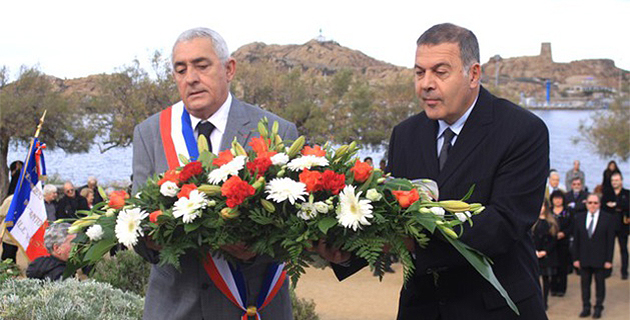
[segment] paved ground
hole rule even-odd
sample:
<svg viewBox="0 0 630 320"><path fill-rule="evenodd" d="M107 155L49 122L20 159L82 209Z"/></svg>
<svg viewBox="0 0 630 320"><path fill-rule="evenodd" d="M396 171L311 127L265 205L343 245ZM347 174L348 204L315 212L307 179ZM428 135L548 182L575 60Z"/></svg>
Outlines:
<svg viewBox="0 0 630 320"><path fill-rule="evenodd" d="M297 296L314 300L316 304L316 308L321 320L376 320L395 319L399 292L402 285L402 273L400 265L394 265L395 274L387 274L381 283L365 269L339 284L331 270L310 269L300 280L297 287ZM604 305L603 319L613 319L626 320L630 319L630 281L621 281L619 272L620 258L616 247L612 276L606 280L606 297ZM566 297L550 297L548 315L550 320L557 320L580 319L578 315L581 310L581 303L579 277L571 273ZM594 287L591 295L594 300Z"/></svg>

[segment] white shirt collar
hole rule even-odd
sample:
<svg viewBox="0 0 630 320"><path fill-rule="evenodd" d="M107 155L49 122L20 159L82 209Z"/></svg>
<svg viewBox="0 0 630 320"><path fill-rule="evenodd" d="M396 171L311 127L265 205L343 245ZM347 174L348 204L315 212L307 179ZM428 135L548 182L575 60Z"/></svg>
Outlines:
<svg viewBox="0 0 630 320"><path fill-rule="evenodd" d="M445 130L449 128L455 133L455 137L459 136L460 133L464 125L472 111L478 99L478 94L470 107L468 109L458 120L451 125L442 120L438 120L439 127L438 132L436 139L441 138Z"/></svg>
<svg viewBox="0 0 630 320"><path fill-rule="evenodd" d="M586 225L587 229L590 222L592 216L594 226L596 226L598 221L599 213L600 215L600 210L597 210L593 215L589 212L587 213L587 217L586 221L587 223Z"/></svg>
<svg viewBox="0 0 630 320"><path fill-rule="evenodd" d="M225 132L227 124L229 112L231 107L232 98L231 93L228 92L227 99L217 111L207 119L201 119L194 116L190 113L191 123L192 128L196 135L195 129L198 123L205 120L211 123L214 127L213 134L216 129L221 135Z"/></svg>

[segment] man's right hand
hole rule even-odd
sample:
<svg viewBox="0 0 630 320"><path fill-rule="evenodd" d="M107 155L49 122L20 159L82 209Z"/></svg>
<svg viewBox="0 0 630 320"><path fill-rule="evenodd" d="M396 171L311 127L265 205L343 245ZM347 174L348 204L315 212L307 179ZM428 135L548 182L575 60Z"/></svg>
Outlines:
<svg viewBox="0 0 630 320"><path fill-rule="evenodd" d="M322 258L332 263L339 264L345 263L345 262L349 261L351 257L351 253L343 251L338 248L331 247L327 246L326 240L320 239L318 243L314 244L314 245L311 251L318 253Z"/></svg>
<svg viewBox="0 0 630 320"><path fill-rule="evenodd" d="M576 260L576 261L573 262L573 266L578 269L580 269L580 262Z"/></svg>

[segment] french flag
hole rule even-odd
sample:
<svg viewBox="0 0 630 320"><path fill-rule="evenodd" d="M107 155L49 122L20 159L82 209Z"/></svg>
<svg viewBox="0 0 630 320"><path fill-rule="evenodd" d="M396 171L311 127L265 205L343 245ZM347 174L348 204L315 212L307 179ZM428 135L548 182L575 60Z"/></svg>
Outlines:
<svg viewBox="0 0 630 320"><path fill-rule="evenodd" d="M46 174L43 153L45 145L40 143L35 137L31 146L12 199L5 221L9 234L26 254L31 261L40 256L45 256L49 255L44 245L44 233L48 225L43 193L42 182L39 177Z"/></svg>

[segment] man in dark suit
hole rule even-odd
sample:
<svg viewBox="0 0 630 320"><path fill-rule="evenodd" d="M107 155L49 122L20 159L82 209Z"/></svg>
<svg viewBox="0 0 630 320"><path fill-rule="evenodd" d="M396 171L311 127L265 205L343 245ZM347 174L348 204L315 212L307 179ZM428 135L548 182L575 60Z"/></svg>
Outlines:
<svg viewBox="0 0 630 320"><path fill-rule="evenodd" d="M480 86L481 73L478 43L472 31L450 24L440 24L429 29L418 39L415 64L415 87L424 111L402 122L394 128L389 145L388 169L393 176L411 179L428 178L438 182L441 199L461 199L472 185L476 186L470 201L484 204L486 208L482 214L473 217L474 227L465 226L462 241L485 254L495 262L492 266L497 277L519 309L521 316L516 315L497 291L475 271L457 251L441 238L433 236L427 249L415 248L415 275L401 291L398 319L485 319L546 319L541 290L538 281L537 259L529 231L537 219L544 196L547 175L549 171L549 148L547 127L538 117L506 100L497 98ZM345 268L335 267L337 276L342 279L353 273L360 265L354 260ZM320 254L334 262L343 262L343 253L322 250L320 245Z"/></svg>
<svg viewBox="0 0 630 320"><path fill-rule="evenodd" d="M590 300L591 286L591 280L595 276L596 294L596 302L593 315L593 318L600 318L603 308L603 304L605 296L605 279L612 267L612 263L614 244L614 222L611 216L607 213L600 210L600 197L596 194L589 194L586 202L588 213L582 213L576 217L574 237L574 267L580 269L581 286L583 307L580 317L588 317L591 313L591 304Z"/></svg>
<svg viewBox="0 0 630 320"><path fill-rule="evenodd" d="M586 202L587 192L583 190L583 185L580 177L574 177L571 183L571 190L566 193L565 203L568 209L574 217L578 214L582 213L586 213Z"/></svg>
<svg viewBox="0 0 630 320"><path fill-rule="evenodd" d="M271 113L233 98L228 89L235 73L236 62L229 54L226 43L218 33L206 28L194 28L181 34L174 45L172 57L174 77L182 101L149 118L137 126L134 131L133 148L133 192L137 192L149 177L180 166L177 154L188 153L187 142L181 134L182 130L189 130L196 137L203 134L208 139L211 151L216 154L223 150L229 149L234 138L245 147L254 136L258 121L265 116L271 123L279 121L279 135L284 139L293 140L298 137L295 125ZM143 319L240 319L244 312L233 304L211 280L197 255L189 251L180 258L181 271L169 265L161 266L154 264L151 271L144 307ZM254 305L259 295L272 259L266 256L256 256L241 245L232 245L223 248L242 261L241 267L247 293L246 307ZM287 280L274 298L264 309L258 311L263 319L292 320L292 312ZM151 241L146 239L133 248L153 264L159 262L159 255ZM167 131L166 127L179 129Z"/></svg>
<svg viewBox="0 0 630 320"><path fill-rule="evenodd" d="M615 235L619 244L621 260L621 276L622 280L628 280L628 241L630 222L630 190L623 188L623 182L621 173L617 172L612 174L610 179L611 181L612 191L605 193L602 199L602 208L613 216L615 225Z"/></svg>

